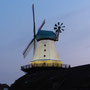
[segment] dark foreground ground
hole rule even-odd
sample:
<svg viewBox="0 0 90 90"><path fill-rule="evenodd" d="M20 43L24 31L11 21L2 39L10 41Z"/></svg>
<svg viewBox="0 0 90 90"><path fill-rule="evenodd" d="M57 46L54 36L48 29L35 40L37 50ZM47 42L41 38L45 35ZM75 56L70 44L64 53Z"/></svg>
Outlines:
<svg viewBox="0 0 90 90"><path fill-rule="evenodd" d="M67 69L63 68L65 69L61 68L40 68L34 69L36 68L31 69L31 71L18 79L19 80L16 80L14 84L11 85L10 90L90 90L90 65L82 65L84 66L80 66Z"/></svg>

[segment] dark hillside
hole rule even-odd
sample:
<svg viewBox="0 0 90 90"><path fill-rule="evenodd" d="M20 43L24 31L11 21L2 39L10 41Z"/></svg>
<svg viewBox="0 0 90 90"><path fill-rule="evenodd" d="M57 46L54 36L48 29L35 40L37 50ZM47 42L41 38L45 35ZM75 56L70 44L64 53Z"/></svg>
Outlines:
<svg viewBox="0 0 90 90"><path fill-rule="evenodd" d="M80 66L67 69L63 68L65 69L61 68L39 68L35 69L34 67L31 71L34 71L29 73L28 73L17 80L16 80L14 84L11 85L11 89L9 90L90 90L90 65L82 65L84 66Z"/></svg>

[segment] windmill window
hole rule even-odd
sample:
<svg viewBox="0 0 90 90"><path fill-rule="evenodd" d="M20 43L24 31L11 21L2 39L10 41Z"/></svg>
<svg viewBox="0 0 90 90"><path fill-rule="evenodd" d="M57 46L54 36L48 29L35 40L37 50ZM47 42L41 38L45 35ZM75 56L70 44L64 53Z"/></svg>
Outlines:
<svg viewBox="0 0 90 90"><path fill-rule="evenodd" d="M46 49L43 50L46 51Z"/></svg>
<svg viewBox="0 0 90 90"><path fill-rule="evenodd" d="M46 46L46 44L43 45Z"/></svg>
<svg viewBox="0 0 90 90"><path fill-rule="evenodd" d="M46 55L43 56L46 57Z"/></svg>

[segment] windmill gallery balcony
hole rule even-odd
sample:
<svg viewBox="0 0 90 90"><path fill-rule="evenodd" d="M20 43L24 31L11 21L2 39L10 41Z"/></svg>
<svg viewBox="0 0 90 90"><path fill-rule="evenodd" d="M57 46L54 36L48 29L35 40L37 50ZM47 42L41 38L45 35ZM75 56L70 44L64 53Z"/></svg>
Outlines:
<svg viewBox="0 0 90 90"><path fill-rule="evenodd" d="M62 69L68 69L72 66L65 64L61 64L60 68L58 65L59 64L55 64L49 63L48 65L44 63L45 64L35 64L34 66L31 64L26 65L22 66L21 65L21 70L25 72L30 72L34 70L38 70L41 69L39 70L44 69L51 69L52 68L57 69L55 68ZM52 65L53 65L53 66L52 67Z"/></svg>

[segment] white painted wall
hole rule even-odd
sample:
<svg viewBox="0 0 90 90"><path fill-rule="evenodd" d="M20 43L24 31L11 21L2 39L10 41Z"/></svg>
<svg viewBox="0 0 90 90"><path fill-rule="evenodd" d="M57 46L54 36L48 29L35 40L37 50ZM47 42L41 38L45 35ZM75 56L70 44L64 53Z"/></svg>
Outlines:
<svg viewBox="0 0 90 90"><path fill-rule="evenodd" d="M35 54L32 61L37 60L49 59L54 60L60 60L59 56L58 55L56 50L55 43L53 40L41 40L37 42L37 47L35 53ZM45 52L45 50L46 50L46 51Z"/></svg>

